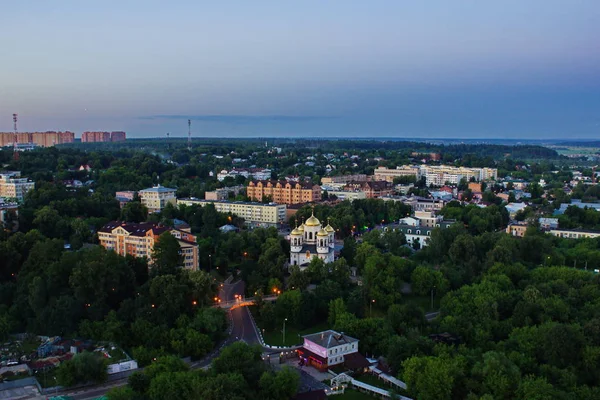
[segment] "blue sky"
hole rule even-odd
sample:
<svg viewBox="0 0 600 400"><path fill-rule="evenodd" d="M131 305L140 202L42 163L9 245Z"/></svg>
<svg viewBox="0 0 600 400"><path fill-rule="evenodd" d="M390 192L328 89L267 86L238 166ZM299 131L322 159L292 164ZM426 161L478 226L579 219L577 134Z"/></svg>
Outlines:
<svg viewBox="0 0 600 400"><path fill-rule="evenodd" d="M221 1L44 1L30 0L5 3L0 14L0 48L3 54L0 72L0 130L11 130L11 113L20 113L20 130L125 130L132 136L184 136L187 131L187 118L192 118L194 136L364 136L500 138L597 138L600 131L600 0L408 1Z"/></svg>

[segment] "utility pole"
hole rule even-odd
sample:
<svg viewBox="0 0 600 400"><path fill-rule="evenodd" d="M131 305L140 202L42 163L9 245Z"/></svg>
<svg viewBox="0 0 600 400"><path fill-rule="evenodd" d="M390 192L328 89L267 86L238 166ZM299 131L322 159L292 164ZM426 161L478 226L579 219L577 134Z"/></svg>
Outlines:
<svg viewBox="0 0 600 400"><path fill-rule="evenodd" d="M434 308L434 294L435 286L433 286L431 290L431 309L433 312Z"/></svg>
<svg viewBox="0 0 600 400"><path fill-rule="evenodd" d="M283 322L283 346L285 346L285 324L287 320L287 318L285 318Z"/></svg>

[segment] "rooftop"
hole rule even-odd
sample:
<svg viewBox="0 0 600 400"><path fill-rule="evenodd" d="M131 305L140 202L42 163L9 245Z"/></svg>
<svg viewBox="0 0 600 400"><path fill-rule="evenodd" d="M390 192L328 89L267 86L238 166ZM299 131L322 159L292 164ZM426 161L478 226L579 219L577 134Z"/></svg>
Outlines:
<svg viewBox="0 0 600 400"><path fill-rule="evenodd" d="M177 190L176 189L164 187L159 185L158 185L154 187L141 190L140 189L140 193L156 192L161 193L174 192Z"/></svg>
<svg viewBox="0 0 600 400"><path fill-rule="evenodd" d="M336 347L341 345L353 343L358 342L358 339L353 338L342 333L331 330L321 332L307 335L303 336L303 338L322 347L327 348Z"/></svg>

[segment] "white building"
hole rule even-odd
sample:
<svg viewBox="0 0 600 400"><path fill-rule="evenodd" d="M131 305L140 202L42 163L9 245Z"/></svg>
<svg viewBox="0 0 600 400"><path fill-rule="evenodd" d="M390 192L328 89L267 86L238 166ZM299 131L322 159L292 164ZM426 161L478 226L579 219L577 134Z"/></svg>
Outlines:
<svg viewBox="0 0 600 400"><path fill-rule="evenodd" d="M217 180L222 181L228 177L236 178L238 176L242 176L245 178L253 177L256 180L270 180L272 171L269 169L256 168L246 169L235 169L235 168L229 171L223 170L217 174Z"/></svg>
<svg viewBox="0 0 600 400"><path fill-rule="evenodd" d="M189 206L196 204L202 206L209 204L213 204L218 212L226 213L230 212L242 218L247 222L268 226L273 226L281 223L285 220L287 207L285 204L279 204L271 203L267 204L255 202L251 202L216 200L205 200L194 198L184 198L176 200L178 205L183 204Z"/></svg>
<svg viewBox="0 0 600 400"><path fill-rule="evenodd" d="M349 191L337 190L333 190L331 191L327 191L328 195L331 196L336 196L340 201L348 200L351 202L355 200L367 199L366 198L366 193L363 191Z"/></svg>
<svg viewBox="0 0 600 400"><path fill-rule="evenodd" d="M159 184L157 186L139 191L138 194L140 198L142 204L145 205L150 213L155 212L159 212L169 203L176 205L176 189L164 187Z"/></svg>
<svg viewBox="0 0 600 400"><path fill-rule="evenodd" d="M311 365L322 371L326 371L331 366L343 364L348 368L354 370L369 367L369 362L358 351L359 340L338 332L330 330L303 336L303 346L298 349L298 354L303 365Z"/></svg>
<svg viewBox="0 0 600 400"><path fill-rule="evenodd" d="M22 202L27 192L34 189L36 183L30 181L26 178L20 178L20 173L18 172L0 173L0 197L11 199L15 199Z"/></svg>
<svg viewBox="0 0 600 400"><path fill-rule="evenodd" d="M290 265L298 265L303 269L309 264L312 258L316 257L321 259L326 263L330 263L334 261L335 230L330 224L323 228L320 221L313 214L308 220L299 227L294 229L290 235Z"/></svg>

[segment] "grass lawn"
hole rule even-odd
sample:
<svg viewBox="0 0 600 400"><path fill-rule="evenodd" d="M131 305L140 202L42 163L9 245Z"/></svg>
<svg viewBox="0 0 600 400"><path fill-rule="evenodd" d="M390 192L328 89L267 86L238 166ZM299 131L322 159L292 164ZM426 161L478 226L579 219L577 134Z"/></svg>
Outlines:
<svg viewBox="0 0 600 400"><path fill-rule="evenodd" d="M346 389L344 393L344 394L330 396L327 398L338 400L372 400L377 398L367 394L351 389Z"/></svg>
<svg viewBox="0 0 600 400"><path fill-rule="evenodd" d="M263 336L266 344L274 346L291 346L301 344L302 340L300 336L318 332L329 329L327 322L325 321L303 330L302 330L290 325L286 325L286 330L285 343L283 343L283 325L272 331L265 331ZM262 329L260 325L258 329Z"/></svg>
<svg viewBox="0 0 600 400"><path fill-rule="evenodd" d="M364 383L380 388L385 390L389 390L392 386L387 385L384 381L379 379L373 375L369 374L362 374L362 375L355 377L355 379Z"/></svg>

